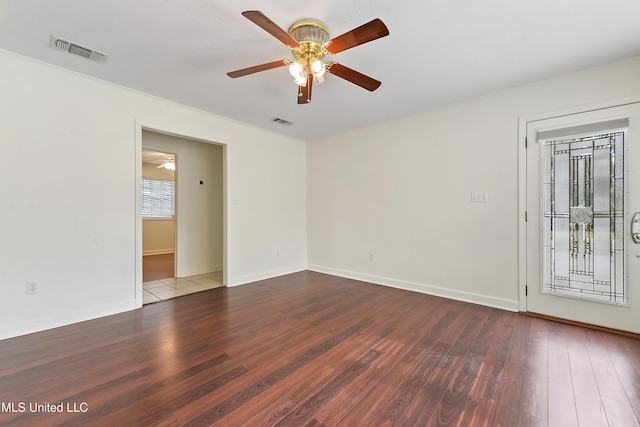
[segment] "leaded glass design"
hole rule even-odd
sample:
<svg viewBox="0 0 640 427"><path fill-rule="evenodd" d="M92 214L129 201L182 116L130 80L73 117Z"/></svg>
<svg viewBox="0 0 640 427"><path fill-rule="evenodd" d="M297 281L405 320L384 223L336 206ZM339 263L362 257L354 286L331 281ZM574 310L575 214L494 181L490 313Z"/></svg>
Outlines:
<svg viewBox="0 0 640 427"><path fill-rule="evenodd" d="M542 293L620 304L625 304L624 242L624 131L607 133L577 138L542 141L544 150L544 252Z"/></svg>

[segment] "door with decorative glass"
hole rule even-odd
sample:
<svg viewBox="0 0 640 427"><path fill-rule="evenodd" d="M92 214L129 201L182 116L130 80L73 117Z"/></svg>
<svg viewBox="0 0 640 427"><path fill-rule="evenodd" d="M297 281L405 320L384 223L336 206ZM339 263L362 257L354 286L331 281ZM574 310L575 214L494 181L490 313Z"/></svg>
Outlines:
<svg viewBox="0 0 640 427"><path fill-rule="evenodd" d="M640 213L640 103L535 121L527 123L527 150L526 295L526 308L529 312L636 333L640 333L640 245L634 242L640 235Z"/></svg>

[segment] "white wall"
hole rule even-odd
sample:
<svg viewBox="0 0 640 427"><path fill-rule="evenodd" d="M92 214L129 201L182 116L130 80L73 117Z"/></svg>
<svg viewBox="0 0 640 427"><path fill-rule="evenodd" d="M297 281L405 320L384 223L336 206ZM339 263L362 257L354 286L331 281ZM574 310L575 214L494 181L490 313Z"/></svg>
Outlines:
<svg viewBox="0 0 640 427"><path fill-rule="evenodd" d="M175 253L175 222L173 219L151 218L143 218L142 223L142 256L150 255L171 254ZM220 246L222 248L222 239L219 240ZM221 265L221 261L218 263Z"/></svg>
<svg viewBox="0 0 640 427"><path fill-rule="evenodd" d="M303 141L262 130L5 52L0 50L0 142L5 163L0 170L0 223L5 224L0 237L0 283L2 290L0 301L0 339L132 309L141 304L140 275L141 232L136 212L136 188L140 175L140 126L164 128L188 137L225 144L227 224L226 283L232 286L261 278L304 269L306 262L306 147ZM26 281L38 282L39 293L26 295Z"/></svg>
<svg viewBox="0 0 640 427"><path fill-rule="evenodd" d="M5 162L0 170L0 222L6 225L0 233L0 339L131 309L140 305L141 229L135 208L143 127L225 145L226 283L231 286L304 269L308 258L311 269L517 310L518 292L518 118L527 115L631 97L640 97L640 58L494 94L455 105L308 143L259 129L11 54L0 50L0 144ZM489 192L488 204L470 204L471 191ZM39 293L26 295L26 282L38 282ZM368 261L371 252L376 252L377 261Z"/></svg>
<svg viewBox="0 0 640 427"><path fill-rule="evenodd" d="M223 146L211 144L143 130L142 139L143 147L176 154L176 211L177 233L177 278L223 270Z"/></svg>
<svg viewBox="0 0 640 427"><path fill-rule="evenodd" d="M518 310L518 220L518 119L522 116L640 96L640 57L635 59L504 91L413 116L314 141L308 144L308 260L310 269L513 310ZM489 192L489 203L470 203L471 192ZM376 253L376 262L369 261L371 251Z"/></svg>

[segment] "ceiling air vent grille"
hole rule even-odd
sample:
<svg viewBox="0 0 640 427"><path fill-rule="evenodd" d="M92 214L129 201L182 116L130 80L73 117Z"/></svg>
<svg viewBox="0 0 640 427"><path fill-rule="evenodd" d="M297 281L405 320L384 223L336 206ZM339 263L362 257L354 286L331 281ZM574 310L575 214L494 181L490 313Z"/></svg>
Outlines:
<svg viewBox="0 0 640 427"><path fill-rule="evenodd" d="M293 122L277 117L276 117L272 119L272 121L283 125L288 126L293 124Z"/></svg>
<svg viewBox="0 0 640 427"><path fill-rule="evenodd" d="M104 53L78 45L69 41L60 38L51 34L50 47L60 51L66 52L80 56L101 64L104 64L108 56L106 53Z"/></svg>

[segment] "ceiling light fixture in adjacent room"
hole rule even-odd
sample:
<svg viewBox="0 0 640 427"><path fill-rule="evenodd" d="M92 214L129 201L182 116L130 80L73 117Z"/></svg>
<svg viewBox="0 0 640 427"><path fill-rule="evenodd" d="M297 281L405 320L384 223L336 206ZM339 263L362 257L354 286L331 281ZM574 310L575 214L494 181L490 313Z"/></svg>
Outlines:
<svg viewBox="0 0 640 427"><path fill-rule="evenodd" d="M175 159L174 157L170 155L166 161L158 166L156 167L159 168L163 168L168 170L172 177L174 174L174 172L176 168L175 163Z"/></svg>

